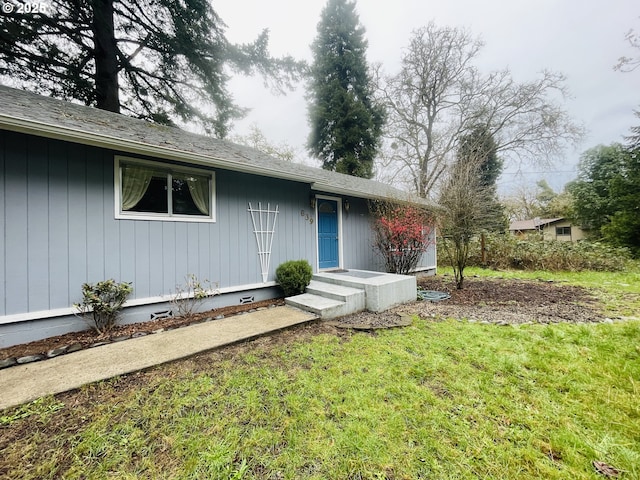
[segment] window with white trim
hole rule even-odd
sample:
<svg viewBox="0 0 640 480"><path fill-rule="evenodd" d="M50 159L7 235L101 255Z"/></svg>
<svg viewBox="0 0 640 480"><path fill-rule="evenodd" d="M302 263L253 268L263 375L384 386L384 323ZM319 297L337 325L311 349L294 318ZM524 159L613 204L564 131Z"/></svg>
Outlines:
<svg viewBox="0 0 640 480"><path fill-rule="evenodd" d="M115 178L116 218L129 218L151 220L162 220L211 222L215 220L214 213L214 172L150 161L132 159L124 157L115 157Z"/></svg>

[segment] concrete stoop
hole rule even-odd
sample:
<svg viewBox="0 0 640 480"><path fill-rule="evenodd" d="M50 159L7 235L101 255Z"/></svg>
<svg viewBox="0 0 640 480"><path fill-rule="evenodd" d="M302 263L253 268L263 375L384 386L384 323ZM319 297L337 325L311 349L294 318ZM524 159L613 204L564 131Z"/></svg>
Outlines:
<svg viewBox="0 0 640 480"><path fill-rule="evenodd" d="M324 319L331 319L365 310L365 294L364 290L320 281L313 279L306 289L306 293L284 299L287 304L315 314Z"/></svg>
<svg viewBox="0 0 640 480"><path fill-rule="evenodd" d="M290 297L285 300L287 304L313 313L324 319L331 319L365 310L380 312L400 304L415 300L417 295L416 277L358 270L338 270L315 274L305 293L300 295Z"/></svg>

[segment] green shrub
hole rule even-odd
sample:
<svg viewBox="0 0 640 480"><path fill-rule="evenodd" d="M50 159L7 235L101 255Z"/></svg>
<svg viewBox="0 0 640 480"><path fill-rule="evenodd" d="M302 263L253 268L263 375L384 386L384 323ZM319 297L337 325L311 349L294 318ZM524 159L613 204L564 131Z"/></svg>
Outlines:
<svg viewBox="0 0 640 480"><path fill-rule="evenodd" d="M290 296L304 293L305 289L310 282L312 277L312 269L310 264L305 260L293 260L280 264L276 270L276 279L284 291L285 296Z"/></svg>
<svg viewBox="0 0 640 480"><path fill-rule="evenodd" d="M95 284L86 283L82 285L83 300L80 304L73 304L81 316L88 320L92 328L100 334L108 332L115 324L127 298L133 290L131 283L124 282L120 283L116 283L112 278Z"/></svg>

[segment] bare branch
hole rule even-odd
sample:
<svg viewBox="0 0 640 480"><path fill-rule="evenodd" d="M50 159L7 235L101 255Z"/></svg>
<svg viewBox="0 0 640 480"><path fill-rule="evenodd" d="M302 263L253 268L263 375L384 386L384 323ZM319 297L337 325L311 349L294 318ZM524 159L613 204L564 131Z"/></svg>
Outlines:
<svg viewBox="0 0 640 480"><path fill-rule="evenodd" d="M464 271L467 264L470 244L473 237L491 228L495 218L495 210L494 193L490 187L482 184L480 170L481 166L480 157L469 156L458 160L453 164L446 177L438 201L442 209L439 213L438 220L440 236L440 242L453 268L457 289L463 289Z"/></svg>
<svg viewBox="0 0 640 480"><path fill-rule="evenodd" d="M618 59L618 63L614 66L614 70L623 72L627 73L633 71L640 66L640 55L638 52L634 57L622 56ZM640 34L636 33L632 28L625 34L625 39L633 49L640 50Z"/></svg>
<svg viewBox="0 0 640 480"><path fill-rule="evenodd" d="M482 46L482 42L471 37L467 31L451 28L438 28L431 22L428 26L413 32L409 45L403 56L401 70L394 75L385 76L377 68L378 95L388 111L386 131L387 142L395 147L393 153L386 158L385 168L401 170L404 176L411 176L417 192L421 197L435 196L442 176L453 163L460 138L476 125L485 125L488 132L495 138L497 150L507 157L526 158L541 166L548 165L561 154L566 143L575 143L583 135L583 128L573 122L558 102L567 96L563 75L544 71L537 80L520 84L516 83L507 69L482 75L473 64Z"/></svg>

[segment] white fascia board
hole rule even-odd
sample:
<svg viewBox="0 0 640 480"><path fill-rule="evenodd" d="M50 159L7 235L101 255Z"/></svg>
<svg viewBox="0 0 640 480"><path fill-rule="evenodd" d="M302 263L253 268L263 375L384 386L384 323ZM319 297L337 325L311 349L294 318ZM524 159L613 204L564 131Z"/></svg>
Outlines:
<svg viewBox="0 0 640 480"><path fill-rule="evenodd" d="M329 184L325 184L318 182L313 182L310 188L314 191L358 198L373 200L391 200L406 204L417 205L421 205L425 207L437 209L435 208L439 208L427 200L423 199L411 199L407 194L405 199L393 194L385 195L344 188L337 188Z"/></svg>

